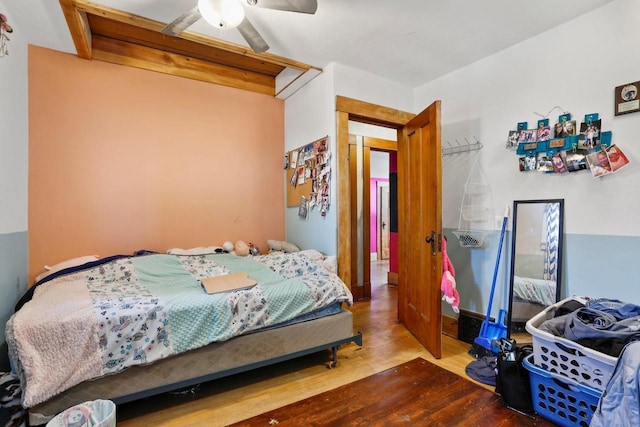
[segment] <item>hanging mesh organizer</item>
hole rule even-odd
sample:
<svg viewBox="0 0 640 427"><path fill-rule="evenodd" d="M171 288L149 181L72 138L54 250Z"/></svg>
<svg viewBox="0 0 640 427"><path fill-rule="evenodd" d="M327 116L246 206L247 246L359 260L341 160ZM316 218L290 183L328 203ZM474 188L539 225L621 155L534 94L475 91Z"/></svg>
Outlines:
<svg viewBox="0 0 640 427"><path fill-rule="evenodd" d="M476 157L466 182L461 204L458 230L453 231L462 247L477 248L483 247L486 236L491 233L495 219L492 207L491 191L481 170L478 160L480 152Z"/></svg>

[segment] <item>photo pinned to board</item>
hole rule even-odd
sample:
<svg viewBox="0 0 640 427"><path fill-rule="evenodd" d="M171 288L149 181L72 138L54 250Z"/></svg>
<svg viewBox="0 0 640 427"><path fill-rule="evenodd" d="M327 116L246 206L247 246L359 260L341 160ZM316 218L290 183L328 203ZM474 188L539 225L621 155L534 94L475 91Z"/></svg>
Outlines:
<svg viewBox="0 0 640 427"><path fill-rule="evenodd" d="M537 141L537 129L524 129L519 132L518 144L519 143L529 143Z"/></svg>
<svg viewBox="0 0 640 427"><path fill-rule="evenodd" d="M566 151L560 151L553 154L551 158L554 173L567 173L568 169L566 162Z"/></svg>
<svg viewBox="0 0 640 427"><path fill-rule="evenodd" d="M587 154L586 158L593 177L599 177L607 175L613 172L610 165L606 151L602 150L601 150Z"/></svg>
<svg viewBox="0 0 640 427"><path fill-rule="evenodd" d="M303 219L308 219L308 210L309 210L307 198L305 196L301 196L301 199L298 212L299 217Z"/></svg>
<svg viewBox="0 0 640 427"><path fill-rule="evenodd" d="M607 155L610 163L612 172L616 172L623 167L629 164L630 162L628 158L622 150L615 144L614 144L609 147L606 150Z"/></svg>
<svg viewBox="0 0 640 427"><path fill-rule="evenodd" d="M601 125L601 121L599 118L598 120L588 121L581 123L580 129L580 133L578 143L578 148L581 149L591 150L595 149L600 145Z"/></svg>
<svg viewBox="0 0 640 427"><path fill-rule="evenodd" d="M534 142L536 139L535 135L532 135L531 132L527 132L528 124L527 122L518 122L517 125L516 130L509 130L508 137L506 143L506 148L508 149L517 150L519 143L524 142Z"/></svg>
<svg viewBox="0 0 640 427"><path fill-rule="evenodd" d="M512 131L509 131L506 147L508 149L516 150L518 146L519 136L519 131L515 130L510 130Z"/></svg>
<svg viewBox="0 0 640 427"><path fill-rule="evenodd" d="M537 168L537 159L535 153L533 154L528 154L524 156L519 158L519 170L523 172L528 171L535 171Z"/></svg>
<svg viewBox="0 0 640 427"><path fill-rule="evenodd" d="M554 127L554 138L560 138L568 136L575 135L576 133L576 120L566 120L557 122Z"/></svg>
<svg viewBox="0 0 640 427"><path fill-rule="evenodd" d="M582 150L575 150L573 151L567 151L566 156L566 160L567 170L570 172L576 172L588 169L586 157L586 153Z"/></svg>
<svg viewBox="0 0 640 427"><path fill-rule="evenodd" d="M549 119L543 119L538 121L538 127L536 133L536 141L546 141L550 139L551 139L551 133L549 123Z"/></svg>
<svg viewBox="0 0 640 427"><path fill-rule="evenodd" d="M554 169L552 160L548 156L546 152L541 152L537 154L537 171L545 173L554 173Z"/></svg>

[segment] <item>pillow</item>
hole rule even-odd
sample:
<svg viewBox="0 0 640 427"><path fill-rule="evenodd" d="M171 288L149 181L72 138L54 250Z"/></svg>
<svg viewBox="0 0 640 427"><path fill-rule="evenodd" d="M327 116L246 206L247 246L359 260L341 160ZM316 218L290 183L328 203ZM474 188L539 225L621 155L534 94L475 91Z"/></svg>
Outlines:
<svg viewBox="0 0 640 427"><path fill-rule="evenodd" d="M291 253L300 251L300 250L295 244L288 242L284 241L286 242L282 242L282 250L286 253Z"/></svg>
<svg viewBox="0 0 640 427"><path fill-rule="evenodd" d="M100 258L96 255L90 255L88 256L83 256L63 261L52 266L45 265L44 268L45 271L38 275L35 279L36 283L37 282L52 274L67 268L79 266L91 262L96 261Z"/></svg>
<svg viewBox="0 0 640 427"><path fill-rule="evenodd" d="M335 256L326 256L323 263L326 269L335 274L337 274L337 257Z"/></svg>
<svg viewBox="0 0 640 427"><path fill-rule="evenodd" d="M309 258L314 261L320 261L324 260L324 255L318 251L314 249L305 249L307 250L300 251L300 255L303 255Z"/></svg>
<svg viewBox="0 0 640 427"><path fill-rule="evenodd" d="M187 249L174 248L167 250L167 254L180 255L197 255L214 254L223 249L217 246L210 246L208 247L198 247Z"/></svg>
<svg viewBox="0 0 640 427"><path fill-rule="evenodd" d="M294 244L290 242L284 241L279 241L271 239L267 241L268 246L271 251L283 251L286 253L291 253L300 251L300 249Z"/></svg>
<svg viewBox="0 0 640 427"><path fill-rule="evenodd" d="M313 249L307 249L299 252L299 254L305 256L319 264L327 270L332 273L337 274L337 256L325 256L317 250Z"/></svg>
<svg viewBox="0 0 640 427"><path fill-rule="evenodd" d="M267 239L267 244L270 250L275 251L281 251L282 249L282 244L283 242L271 239L269 239L268 241Z"/></svg>

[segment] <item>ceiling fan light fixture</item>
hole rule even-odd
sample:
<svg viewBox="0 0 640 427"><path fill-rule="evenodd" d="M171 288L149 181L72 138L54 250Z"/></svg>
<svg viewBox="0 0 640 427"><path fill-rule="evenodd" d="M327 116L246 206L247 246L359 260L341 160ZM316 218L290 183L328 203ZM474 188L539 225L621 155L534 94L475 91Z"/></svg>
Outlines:
<svg viewBox="0 0 640 427"><path fill-rule="evenodd" d="M241 3L236 0L198 0L198 8L203 18L210 24L215 27L222 28L235 28L243 21L245 14Z"/></svg>

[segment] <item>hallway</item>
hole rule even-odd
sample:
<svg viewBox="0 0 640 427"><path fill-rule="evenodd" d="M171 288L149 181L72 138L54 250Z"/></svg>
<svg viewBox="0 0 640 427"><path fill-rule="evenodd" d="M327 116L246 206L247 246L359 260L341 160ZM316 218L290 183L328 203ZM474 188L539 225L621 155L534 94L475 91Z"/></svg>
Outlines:
<svg viewBox="0 0 640 427"><path fill-rule="evenodd" d="M387 259L385 260L371 261L370 272L370 278L372 287L376 286L387 285L387 275L389 271L389 260Z"/></svg>

